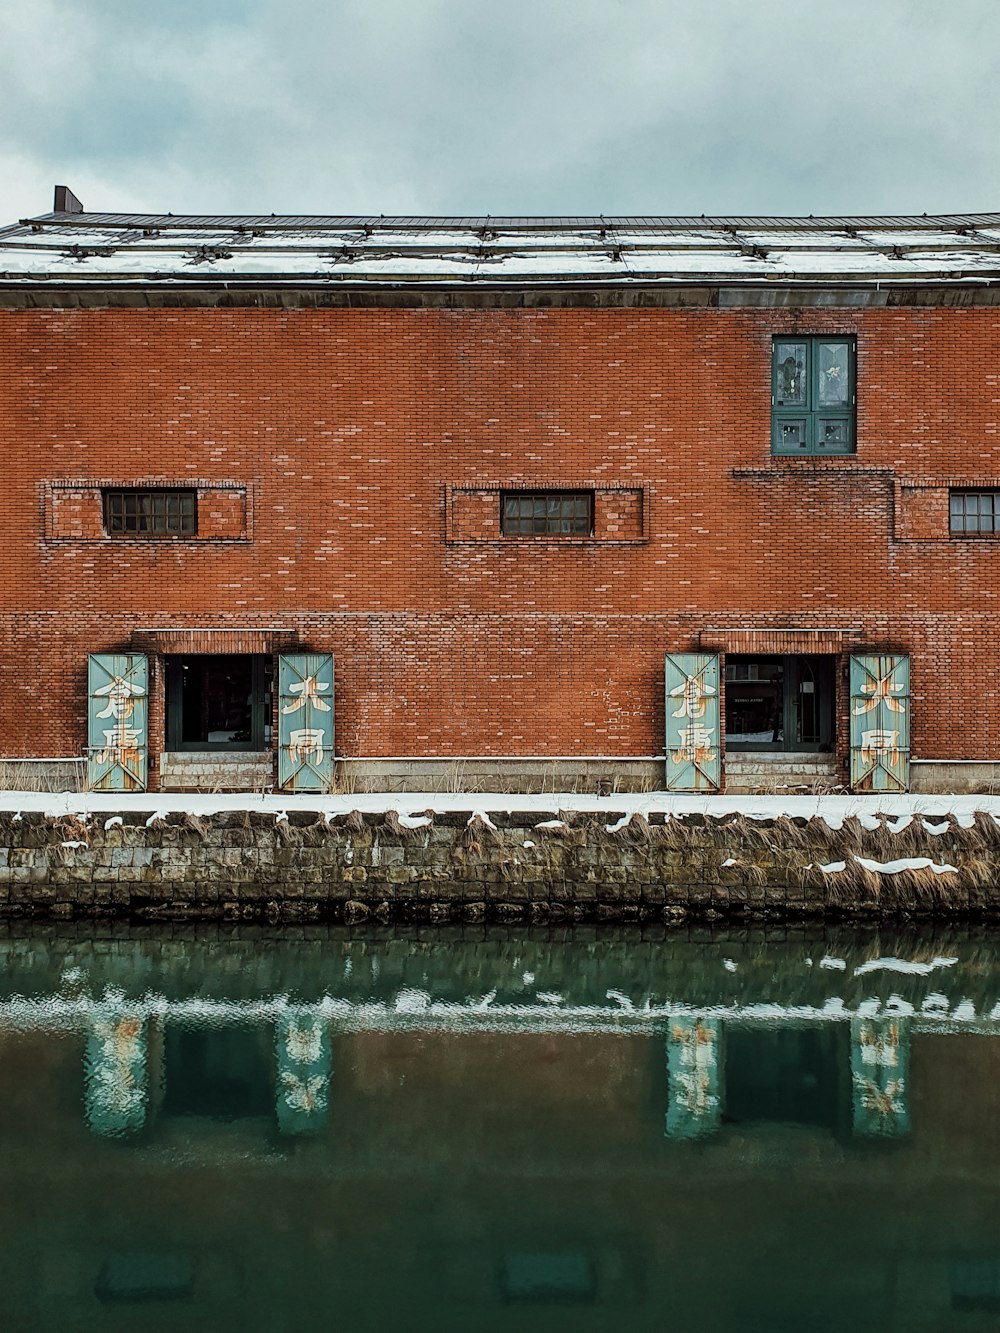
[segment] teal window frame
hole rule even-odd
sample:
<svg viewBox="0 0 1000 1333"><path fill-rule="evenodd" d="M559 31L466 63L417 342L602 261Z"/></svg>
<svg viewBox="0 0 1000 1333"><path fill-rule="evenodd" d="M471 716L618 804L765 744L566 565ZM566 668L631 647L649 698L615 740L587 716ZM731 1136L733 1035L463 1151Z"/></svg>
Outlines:
<svg viewBox="0 0 1000 1333"><path fill-rule="evenodd" d="M802 335L789 334L773 337L771 374L772 412L771 452L775 457L816 457L852 455L857 451L856 428L857 379L856 368L856 338L852 335ZM821 345L827 343L846 344L848 360L848 404L843 409L820 404ZM803 402L788 404L781 400L779 392L779 369L783 360L782 351L793 344L804 345L806 350L804 375L806 391ZM793 445L786 444L786 428L798 424L801 438ZM823 433L831 428L839 432L840 439L826 441Z"/></svg>

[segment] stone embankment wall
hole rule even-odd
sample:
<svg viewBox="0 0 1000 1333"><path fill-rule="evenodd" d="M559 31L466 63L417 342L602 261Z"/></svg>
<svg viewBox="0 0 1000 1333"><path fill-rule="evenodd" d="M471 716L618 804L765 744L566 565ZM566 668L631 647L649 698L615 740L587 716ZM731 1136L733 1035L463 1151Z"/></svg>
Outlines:
<svg viewBox="0 0 1000 1333"><path fill-rule="evenodd" d="M1000 913L1000 827L991 815L979 814L971 826L919 817L902 827L851 818L836 830L820 819L751 820L743 816L623 817L572 812L547 820L534 811L492 816L449 812L401 822L395 811L362 815L357 812L331 818L299 811L286 817L255 813L95 816L88 821L38 814L0 815L0 915L97 916L179 919L506 921L669 921L692 917Z"/></svg>

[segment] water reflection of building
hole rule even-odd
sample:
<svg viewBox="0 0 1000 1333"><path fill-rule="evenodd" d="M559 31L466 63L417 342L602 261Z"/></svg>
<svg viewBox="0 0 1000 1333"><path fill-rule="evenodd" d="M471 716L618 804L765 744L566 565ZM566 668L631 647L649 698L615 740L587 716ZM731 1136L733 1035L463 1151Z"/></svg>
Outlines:
<svg viewBox="0 0 1000 1333"><path fill-rule="evenodd" d="M8 1299L16 1310L83 1298L112 1257L138 1249L191 1256L191 1300L217 1328L256 1327L276 1273L294 1274L301 1320L320 1320L330 1307L390 1326L402 1300L419 1323L430 1311L462 1313L466 1327L535 1329L662 1328L664 1311L709 1328L785 1327L816 1301L848 1301L879 1329L944 1328L954 1312L983 1300L998 1148L994 1131L1000 1052L988 1019L885 1015L772 1013L675 1011L622 1020L620 1005L579 1007L418 1005L412 991L397 1013L393 1002L288 1004L114 997L95 1003L52 996L0 1004L0 1055L7 1078L0 1106L0 1177L9 1206L8 1242L26 1261L10 1278ZM914 1129L885 1151L869 1141L852 1096L854 1069L879 1070L890 1047L913 1056L906 1097ZM713 1134L686 1139L667 1134L675 1070L706 1076L693 1105L715 1119ZM316 1080L311 1135L282 1120L281 1097ZM116 1105L129 1116L141 1091L147 1118L121 1141L93 1118L100 1086L104 1116ZM700 1031L699 1057L670 1067L675 1030ZM810 1327L837 1327L822 1308Z"/></svg>
<svg viewBox="0 0 1000 1333"><path fill-rule="evenodd" d="M416 1327L482 1333L605 1333L610 1326L651 1333L678 1322L714 1333L767 1329L929 1331L984 1326L995 1268L1000 1096L1000 981L989 936L787 938L738 935L708 941L580 931L569 940L510 931L460 938L456 932L217 934L33 929L0 937L0 1268L5 1282L4 1330L280 1329L339 1321L358 1328ZM857 1117L854 1072L883 1077L884 1022L898 1024L908 1133L871 1137ZM696 1061L695 1107L718 1116L709 1133L678 1138L670 1124L672 1030L700 1023L719 1043ZM281 1119L282 1090L300 1092L310 1134ZM143 1281L173 1300L114 1306ZM298 1030L281 1064L282 1036ZM101 1116L122 1115L120 1134Z"/></svg>
<svg viewBox="0 0 1000 1333"><path fill-rule="evenodd" d="M553 1039L570 1031L645 1036L665 1044L667 1138L696 1139L721 1132L726 1124L789 1123L869 1137L901 1137L910 1129L908 1076L911 1018L897 1013L771 1014L765 1018L731 1011L726 1017L687 1010L650 1012L625 1023L620 1009L587 1007L586 1012L528 1006L414 1005L412 994L398 1007L379 1002L357 1005L327 997L318 1003L290 1005L280 997L243 1005L205 999L186 1003L120 997L66 1002L64 996L6 1005L8 1018L59 1029L80 1028L87 1034L84 1057L86 1120L95 1134L118 1136L139 1133L158 1115L200 1115L217 1121L270 1116L279 1135L314 1134L327 1127L336 1090L331 1088L334 1042L365 1033L409 1033L416 1041L435 1035L468 1039L504 1032Z"/></svg>

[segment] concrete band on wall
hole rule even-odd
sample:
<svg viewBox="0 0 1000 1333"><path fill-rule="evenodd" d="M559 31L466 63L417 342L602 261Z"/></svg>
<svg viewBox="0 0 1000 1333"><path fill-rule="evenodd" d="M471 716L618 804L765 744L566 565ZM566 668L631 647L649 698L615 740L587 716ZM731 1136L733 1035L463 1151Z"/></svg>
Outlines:
<svg viewBox="0 0 1000 1333"><path fill-rule="evenodd" d="M942 834L929 815L899 829L867 828L855 817L833 830L823 820L640 816L568 812L546 819L536 810L489 817L467 812L441 813L404 821L392 810L332 817L300 811L284 816L241 811L202 815L128 813L89 823L74 816L0 814L0 916L137 916L154 919L380 920L552 922L584 920L650 922L743 915L783 918L828 915L1000 914L1000 891L995 873L1000 827L990 814L979 813L969 828L953 824Z"/></svg>

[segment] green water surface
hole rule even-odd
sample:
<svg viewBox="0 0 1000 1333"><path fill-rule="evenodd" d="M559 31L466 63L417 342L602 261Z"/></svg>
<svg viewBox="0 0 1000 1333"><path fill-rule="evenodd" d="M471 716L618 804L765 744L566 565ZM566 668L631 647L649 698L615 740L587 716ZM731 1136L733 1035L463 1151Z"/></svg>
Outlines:
<svg viewBox="0 0 1000 1333"><path fill-rule="evenodd" d="M968 1330L1000 1328L1000 938L985 930L743 932L210 930L15 927L0 936L0 1330L355 1331L578 1333Z"/></svg>

